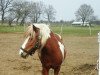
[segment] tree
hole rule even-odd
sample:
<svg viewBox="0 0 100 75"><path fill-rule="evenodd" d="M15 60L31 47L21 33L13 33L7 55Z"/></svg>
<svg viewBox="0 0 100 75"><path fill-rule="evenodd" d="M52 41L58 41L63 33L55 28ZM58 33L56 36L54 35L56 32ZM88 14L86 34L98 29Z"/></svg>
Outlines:
<svg viewBox="0 0 100 75"><path fill-rule="evenodd" d="M18 0L19 1L14 1L12 4L12 9L16 14L16 24L17 26L20 19L22 16L22 6L23 0L22 2Z"/></svg>
<svg viewBox="0 0 100 75"><path fill-rule="evenodd" d="M6 19L7 19L9 25L10 27L12 23L16 17L15 15L17 14L11 9L10 9Z"/></svg>
<svg viewBox="0 0 100 75"><path fill-rule="evenodd" d="M39 1L41 2L32 2L31 5L31 11L29 16L31 20L33 23L37 23L38 22L40 18L42 13L43 13L43 6L44 6L43 2Z"/></svg>
<svg viewBox="0 0 100 75"><path fill-rule="evenodd" d="M23 25L25 21L30 13L31 9L30 8L30 3L28 2L23 2L22 7L22 15L20 25Z"/></svg>
<svg viewBox="0 0 100 75"><path fill-rule="evenodd" d="M5 19L5 15L8 11L11 6L11 2L14 0L0 0L0 9L1 19L3 21L1 21L3 25Z"/></svg>
<svg viewBox="0 0 100 75"><path fill-rule="evenodd" d="M16 24L17 26L19 21L21 26L22 25L23 25L30 12L31 8L30 7L30 3L24 0L20 0L16 1L16 0L12 3L12 9L15 13L16 19Z"/></svg>
<svg viewBox="0 0 100 75"><path fill-rule="evenodd" d="M75 16L76 14L76 19L79 20L81 20L83 23L84 26L84 22L92 20L94 13L93 9L90 5L84 4L82 5L81 5L79 9L76 11Z"/></svg>
<svg viewBox="0 0 100 75"><path fill-rule="evenodd" d="M50 22L55 19L55 14L56 12L52 5L50 5L45 8L45 12L44 12L46 16L45 18L49 21L47 22Z"/></svg>

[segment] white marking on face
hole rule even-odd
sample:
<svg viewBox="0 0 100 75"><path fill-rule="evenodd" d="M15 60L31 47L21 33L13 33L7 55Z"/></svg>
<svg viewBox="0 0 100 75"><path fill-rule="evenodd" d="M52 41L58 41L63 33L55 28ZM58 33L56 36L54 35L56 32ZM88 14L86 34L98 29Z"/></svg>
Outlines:
<svg viewBox="0 0 100 75"><path fill-rule="evenodd" d="M27 37L22 46L23 50L24 49L29 39L29 37ZM20 55L24 53L25 52L21 49L20 48L19 55Z"/></svg>
<svg viewBox="0 0 100 75"><path fill-rule="evenodd" d="M65 45L61 44L62 43L58 41L59 46L63 56L63 60L64 58L64 46Z"/></svg>
<svg viewBox="0 0 100 75"><path fill-rule="evenodd" d="M21 49L20 48L19 55L24 58L28 57L28 54Z"/></svg>
<svg viewBox="0 0 100 75"><path fill-rule="evenodd" d="M19 54L20 56L23 52L23 50L20 49Z"/></svg>
<svg viewBox="0 0 100 75"><path fill-rule="evenodd" d="M23 50L24 49L29 39L29 37L27 37L22 46Z"/></svg>

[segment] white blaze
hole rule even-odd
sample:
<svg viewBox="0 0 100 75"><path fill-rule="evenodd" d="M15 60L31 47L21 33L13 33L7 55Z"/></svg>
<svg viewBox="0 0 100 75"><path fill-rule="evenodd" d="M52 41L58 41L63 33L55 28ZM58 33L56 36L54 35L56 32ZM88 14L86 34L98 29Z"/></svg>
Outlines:
<svg viewBox="0 0 100 75"><path fill-rule="evenodd" d="M29 39L29 37L27 37L22 46L23 50L24 49Z"/></svg>
<svg viewBox="0 0 100 75"><path fill-rule="evenodd" d="M23 50L20 49L19 54L20 56L23 52Z"/></svg>
<svg viewBox="0 0 100 75"><path fill-rule="evenodd" d="M64 58L64 46L65 45L61 44L62 43L58 41L59 46L63 56L63 60Z"/></svg>
<svg viewBox="0 0 100 75"><path fill-rule="evenodd" d="M24 49L29 39L29 37L27 37L22 46L23 50ZM24 53L22 49L20 49L19 54L20 56L23 52Z"/></svg>

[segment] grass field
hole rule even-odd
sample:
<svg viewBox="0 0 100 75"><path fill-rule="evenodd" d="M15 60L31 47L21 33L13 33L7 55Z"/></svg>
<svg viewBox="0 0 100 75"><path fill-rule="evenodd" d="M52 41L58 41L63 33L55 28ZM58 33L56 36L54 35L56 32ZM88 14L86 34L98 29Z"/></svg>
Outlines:
<svg viewBox="0 0 100 75"><path fill-rule="evenodd" d="M63 39L65 47L67 51L67 56L61 68L60 75L97 75L97 70L95 70L96 64L97 64L98 54L98 49L97 34L100 30L100 27L92 27L92 33L91 37L89 34L89 30L88 27L78 27L64 26L63 29ZM18 27L20 26L14 27L0 26L0 75L41 75L41 69L42 69L40 61L38 57L37 52L31 57L25 60L25 59L20 58L18 53L19 51L19 49L23 41L23 37L24 27ZM54 26L49 28L53 29L51 30L57 33L60 33L60 26ZM51 75L53 75L53 71L51 69L50 74Z"/></svg>
<svg viewBox="0 0 100 75"><path fill-rule="evenodd" d="M63 26L62 29L63 29L62 33L63 35L72 36L90 36L90 33L89 27L82 27L68 26ZM27 26L11 26L13 27L5 26L0 26L0 32L6 33L10 33L14 32L12 33L16 32L20 32L20 33L25 31L25 30ZM91 33L92 36L96 36L97 34L100 30L100 26L93 26L95 27L91 27L91 29L92 35ZM52 30L53 31L56 33L60 33L61 29L61 26L50 26L50 27Z"/></svg>

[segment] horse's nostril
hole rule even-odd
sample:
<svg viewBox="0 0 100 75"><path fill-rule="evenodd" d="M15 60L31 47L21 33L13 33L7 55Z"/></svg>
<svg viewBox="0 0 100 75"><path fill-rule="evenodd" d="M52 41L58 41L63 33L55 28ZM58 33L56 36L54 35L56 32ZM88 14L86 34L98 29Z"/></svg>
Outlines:
<svg viewBox="0 0 100 75"><path fill-rule="evenodd" d="M23 50L20 49L19 54L22 55L23 54Z"/></svg>
<svg viewBox="0 0 100 75"><path fill-rule="evenodd" d="M23 56L23 53L21 53L21 56Z"/></svg>

